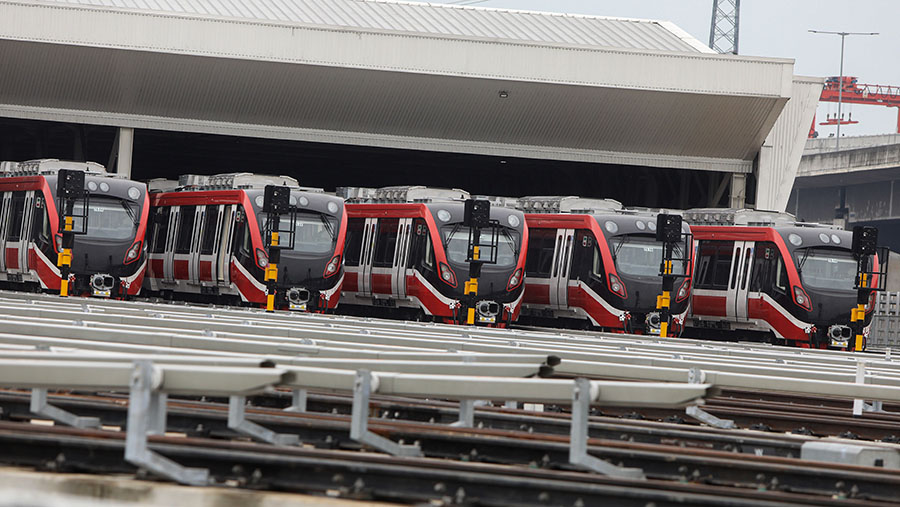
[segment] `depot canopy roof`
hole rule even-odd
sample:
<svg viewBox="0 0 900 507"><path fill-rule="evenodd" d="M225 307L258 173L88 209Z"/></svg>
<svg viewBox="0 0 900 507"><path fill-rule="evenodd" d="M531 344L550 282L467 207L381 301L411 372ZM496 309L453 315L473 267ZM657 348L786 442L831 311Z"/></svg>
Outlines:
<svg viewBox="0 0 900 507"><path fill-rule="evenodd" d="M13 70L0 73L0 115L82 123L505 156L747 172L762 143L791 94L792 60L714 54L677 27L664 22L371 0L233 0L226 2L147 0L55 0L0 3L0 68Z"/></svg>

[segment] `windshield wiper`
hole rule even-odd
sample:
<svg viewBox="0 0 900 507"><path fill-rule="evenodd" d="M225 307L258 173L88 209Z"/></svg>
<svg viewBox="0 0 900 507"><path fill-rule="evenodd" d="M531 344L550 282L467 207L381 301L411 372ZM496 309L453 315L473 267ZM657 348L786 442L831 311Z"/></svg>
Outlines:
<svg viewBox="0 0 900 507"><path fill-rule="evenodd" d="M626 234L626 235L621 236L621 239L619 243L616 247L613 253L613 258L617 257L617 255L622 246L628 241L629 237L630 236Z"/></svg>
<svg viewBox="0 0 900 507"><path fill-rule="evenodd" d="M135 225L139 222L138 221L135 211L130 207L126 201L122 200L119 201L121 205L126 211L129 217Z"/></svg>
<svg viewBox="0 0 900 507"><path fill-rule="evenodd" d="M447 236L443 238L443 245L445 249L448 247L450 240L454 237L455 233L459 230L460 226L460 223L455 223L449 234L445 235Z"/></svg>
<svg viewBox="0 0 900 507"><path fill-rule="evenodd" d="M811 248L808 248L804 249L804 254L798 265L798 272L802 272L803 265L804 265L810 253Z"/></svg>
<svg viewBox="0 0 900 507"><path fill-rule="evenodd" d="M516 258L518 258L519 250L519 246L513 237L507 232L505 228L500 229L502 233L509 241L513 248Z"/></svg>
<svg viewBox="0 0 900 507"><path fill-rule="evenodd" d="M323 224L325 225L326 229L332 237L334 239L336 239L336 237L333 226L332 225L325 217L325 215L320 214L319 217Z"/></svg>

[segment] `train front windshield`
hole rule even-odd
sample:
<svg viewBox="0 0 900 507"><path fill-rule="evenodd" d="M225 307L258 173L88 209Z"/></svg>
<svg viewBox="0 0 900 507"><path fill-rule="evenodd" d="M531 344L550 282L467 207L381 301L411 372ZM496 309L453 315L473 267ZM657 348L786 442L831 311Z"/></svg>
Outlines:
<svg viewBox="0 0 900 507"><path fill-rule="evenodd" d="M301 253L316 254L330 253L334 248L337 235L337 218L319 213L305 212L296 212L295 217L295 230L294 241L289 251ZM264 230L267 214L260 212L259 217L260 230ZM280 229L284 230L288 229L287 223L288 215L284 215L281 220Z"/></svg>
<svg viewBox="0 0 900 507"><path fill-rule="evenodd" d="M334 243L336 236L337 222L334 217L313 213L297 213L295 220L295 235L292 250L301 253L330 253L334 248Z"/></svg>
<svg viewBox="0 0 900 507"><path fill-rule="evenodd" d="M131 239L135 236L139 220L139 209L137 205L126 200L109 197L99 197L91 195L88 206L88 221L87 234L89 238L119 240ZM76 202L73 215L79 218L83 213L83 202ZM77 218L74 224L77 230L81 226Z"/></svg>
<svg viewBox="0 0 900 507"><path fill-rule="evenodd" d="M621 274L636 276L658 276L663 253L663 244L648 236L622 235L613 237L609 241L610 249L612 253L617 271ZM673 273L684 273L683 263L679 261L673 261ZM672 256L677 258L684 257L682 245L676 245Z"/></svg>
<svg viewBox="0 0 900 507"><path fill-rule="evenodd" d="M850 251L819 248L802 248L794 252L795 258L802 281L811 287L822 289L839 290L853 290L857 269L857 264Z"/></svg>
<svg viewBox="0 0 900 507"><path fill-rule="evenodd" d="M469 227L458 224L445 226L442 230L444 244L448 259L451 263L465 264L467 260L469 235L470 231ZM517 231L504 227L500 227L498 233L497 260L496 264L486 264L485 267L492 266L499 268L509 268L517 265L520 242L520 235ZM490 252L483 248L490 243L491 229L482 229L480 241L483 256L489 256Z"/></svg>

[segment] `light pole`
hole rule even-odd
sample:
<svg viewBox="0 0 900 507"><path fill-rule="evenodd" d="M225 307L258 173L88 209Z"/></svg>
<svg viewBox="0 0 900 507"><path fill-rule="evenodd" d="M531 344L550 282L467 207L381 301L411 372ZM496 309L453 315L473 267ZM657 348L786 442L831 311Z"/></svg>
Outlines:
<svg viewBox="0 0 900 507"><path fill-rule="evenodd" d="M838 84L839 88L838 101L837 126L836 143L835 151L839 151L840 141L840 127L842 119L841 113L842 105L843 75L844 43L845 37L849 35L871 35L869 36L879 35L879 33L873 32L864 33L862 32L839 32L831 31L807 30L811 33L840 35L841 39L841 49L840 74Z"/></svg>

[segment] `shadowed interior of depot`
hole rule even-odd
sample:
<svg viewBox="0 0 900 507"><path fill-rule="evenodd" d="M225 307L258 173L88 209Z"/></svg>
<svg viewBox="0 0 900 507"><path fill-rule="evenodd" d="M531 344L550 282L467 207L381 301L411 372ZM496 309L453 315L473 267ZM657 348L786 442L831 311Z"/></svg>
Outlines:
<svg viewBox="0 0 900 507"><path fill-rule="evenodd" d="M683 208L727 205L730 173L624 165L600 164L345 145L137 129L134 134L132 178L139 180L158 178L176 179L183 174L214 174L232 172L247 172L293 176L304 186L323 188L329 192L340 186L381 187L395 185L420 185L463 189L475 194L510 196L535 195L577 195L585 197L611 198L631 206ZM0 159L18 161L41 158L99 162L114 172L117 148L116 128L112 127L2 118L0 122ZM747 185L751 193L755 185Z"/></svg>

